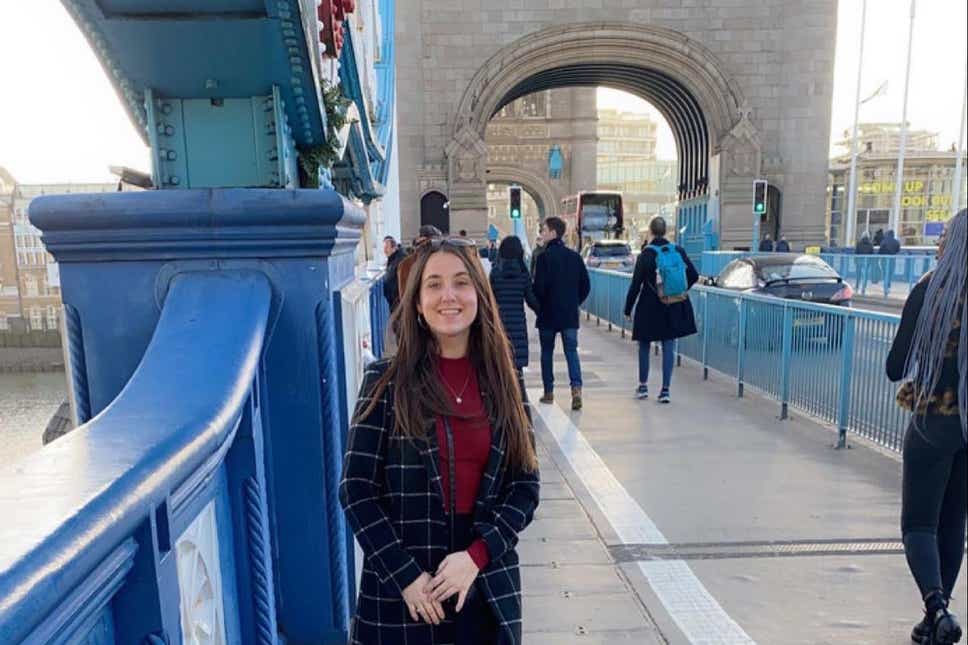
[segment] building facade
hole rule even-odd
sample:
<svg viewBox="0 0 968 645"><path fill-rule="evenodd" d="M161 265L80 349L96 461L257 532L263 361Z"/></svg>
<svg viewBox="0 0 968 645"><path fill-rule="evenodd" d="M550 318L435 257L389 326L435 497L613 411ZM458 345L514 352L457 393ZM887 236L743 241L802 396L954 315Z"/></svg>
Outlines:
<svg viewBox="0 0 968 645"><path fill-rule="evenodd" d="M523 206L526 229L531 236L536 232L541 218L558 215L562 199L583 190L594 190L596 185L597 111L595 88L567 88L537 92L520 98L502 107L491 120L486 131L487 159L487 225L493 224L503 234L511 230L511 222L508 216L507 186L513 184L521 185L526 195ZM486 231L476 231L480 235Z"/></svg>
<svg viewBox="0 0 968 645"><path fill-rule="evenodd" d="M676 210L669 205L677 200L677 160L659 160L656 155L657 123L647 114L628 113L613 109L598 109L597 186L599 190L622 192L627 239L636 239L652 217L661 213L668 216Z"/></svg>
<svg viewBox="0 0 968 645"><path fill-rule="evenodd" d="M939 150L937 133L925 131L909 132L906 148L903 180L901 186L901 210L897 235L905 246L935 245L954 208L952 202L957 152ZM872 236L879 230L889 231L896 187L897 157L900 145L900 124L871 123L858 125L857 193L855 211L855 234L858 239L866 233ZM853 246L856 240L846 240L845 212L847 208L851 142L849 132L845 132L845 139L838 143L845 149L845 154L834 158L830 163L827 212L827 240L829 244ZM963 172L959 208L964 208L968 199L968 173Z"/></svg>
<svg viewBox="0 0 968 645"><path fill-rule="evenodd" d="M120 188L118 183L76 183L20 184L6 171L0 167L0 330L15 328L29 331L60 330L61 296L58 266L41 241L41 232L30 223L27 213L30 202L38 196L50 194L115 192Z"/></svg>
<svg viewBox="0 0 968 645"><path fill-rule="evenodd" d="M485 141L488 122L509 102L537 91L567 87L607 86L634 93L665 111L678 139L677 198L692 203L714 224L725 248L749 243L752 228L750 208L754 178L765 178L782 193L783 229L793 244L824 239L824 200L827 177L837 6L833 0L805 3L792 0L716 0L686 8L681 2L608 0L564 3L559 0L536 0L514 8L507 3L462 3L440 0L409 0L398 4L396 35L400 99L399 103L401 196L404 236L414 235L420 223L420 202L427 193L436 191L449 206L449 227L481 234L486 227L489 148Z"/></svg>

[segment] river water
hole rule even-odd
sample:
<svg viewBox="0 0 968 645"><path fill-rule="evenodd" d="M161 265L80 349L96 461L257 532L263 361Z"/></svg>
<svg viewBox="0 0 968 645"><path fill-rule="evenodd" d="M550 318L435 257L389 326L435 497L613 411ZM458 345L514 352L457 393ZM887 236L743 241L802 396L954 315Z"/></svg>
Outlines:
<svg viewBox="0 0 968 645"><path fill-rule="evenodd" d="M51 373L0 373L0 468L42 447L42 435L48 423L60 405L66 398L66 386L65 375L62 371Z"/></svg>

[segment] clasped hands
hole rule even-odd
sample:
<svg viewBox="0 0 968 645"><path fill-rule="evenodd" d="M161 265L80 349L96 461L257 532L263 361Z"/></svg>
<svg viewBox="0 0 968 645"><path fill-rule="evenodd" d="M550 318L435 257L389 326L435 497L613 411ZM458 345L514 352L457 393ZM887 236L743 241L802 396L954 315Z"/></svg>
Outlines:
<svg viewBox="0 0 968 645"><path fill-rule="evenodd" d="M479 569L466 551L459 551L449 555L442 561L433 577L424 572L402 592L402 596L414 621L423 621L437 625L444 620L443 602L456 594L457 598L456 612L461 612L471 586L479 573Z"/></svg>

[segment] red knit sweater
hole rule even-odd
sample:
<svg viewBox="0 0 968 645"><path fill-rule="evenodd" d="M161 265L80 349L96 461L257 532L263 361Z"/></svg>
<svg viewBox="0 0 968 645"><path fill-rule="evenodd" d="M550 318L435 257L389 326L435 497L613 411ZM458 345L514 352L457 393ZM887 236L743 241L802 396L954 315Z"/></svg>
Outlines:
<svg viewBox="0 0 968 645"><path fill-rule="evenodd" d="M456 415L449 418L454 437L456 485L456 514L472 514L489 455L491 442L491 429L481 396L477 376L469 358L449 359L440 357L438 363L445 391L454 408ZM438 418L436 425L439 450L439 466L445 509L450 509L450 474L445 425L442 418ZM489 561L486 543L478 537L466 550L479 569L484 569ZM461 402L455 400L459 395Z"/></svg>

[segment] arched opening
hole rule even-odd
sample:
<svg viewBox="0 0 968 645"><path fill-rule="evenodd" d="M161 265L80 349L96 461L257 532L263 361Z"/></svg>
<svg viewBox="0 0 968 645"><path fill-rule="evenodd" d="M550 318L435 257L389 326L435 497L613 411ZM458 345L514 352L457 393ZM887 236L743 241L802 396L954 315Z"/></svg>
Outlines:
<svg viewBox="0 0 968 645"><path fill-rule="evenodd" d="M769 184L767 194L767 213L761 221L761 235L769 234L773 240L778 240L782 230L782 192L775 186Z"/></svg>
<svg viewBox="0 0 968 645"><path fill-rule="evenodd" d="M448 203L445 195L437 191L430 191L421 198L420 207L420 225L432 225L438 228L443 234L450 234L450 219L448 209Z"/></svg>
<svg viewBox="0 0 968 645"><path fill-rule="evenodd" d="M671 127L677 148L676 190L680 212L685 212L688 225L683 238L694 253L702 250L709 214L734 214L731 235L716 226L724 240L748 238L750 228L748 194L752 179L760 174L760 142L739 88L728 78L717 58L702 45L673 30L633 24L596 24L556 26L530 35L503 48L482 65L465 92L454 118L454 137L447 147L449 191L458 211L470 213L483 211L486 157L484 134L488 121L515 99L555 88L608 87L631 93L654 105ZM721 183L730 183L728 208L719 202ZM746 219L739 216L741 207Z"/></svg>

